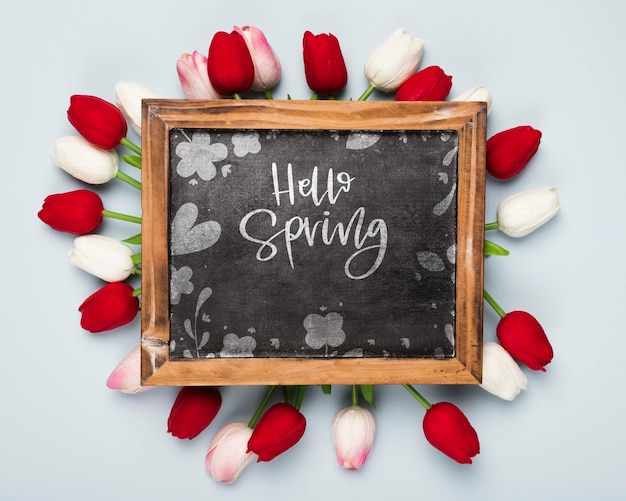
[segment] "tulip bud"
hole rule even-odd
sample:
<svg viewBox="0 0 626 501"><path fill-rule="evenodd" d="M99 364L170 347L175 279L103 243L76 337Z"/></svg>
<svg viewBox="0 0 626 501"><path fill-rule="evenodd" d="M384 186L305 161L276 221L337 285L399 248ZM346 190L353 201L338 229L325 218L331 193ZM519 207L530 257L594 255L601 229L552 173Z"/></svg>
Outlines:
<svg viewBox="0 0 626 501"><path fill-rule="evenodd" d="M203 431L213 420L217 414L221 406L222 400L221 395L218 389L213 387L183 387L179 392L170 412L168 420L168 432L174 436L183 439L193 439Z"/></svg>
<svg viewBox="0 0 626 501"><path fill-rule="evenodd" d="M296 444L301 438L305 432L306 422L305 417L293 406L287 403L277 403L268 409L261 417L253 430L252 434L248 443L248 452L253 452L258 455L257 461L270 461Z"/></svg>
<svg viewBox="0 0 626 501"><path fill-rule="evenodd" d="M91 332L101 332L111 330L120 327L129 323L136 317L139 306L139 299L133 295L134 289L127 283L117 282L107 284L91 295L82 303L78 309L82 315L81 320L81 327Z"/></svg>
<svg viewBox="0 0 626 501"><path fill-rule="evenodd" d="M508 352L499 344L493 342L486 342L483 347L483 358L482 381L480 386L487 391L505 400L512 401L523 390L527 389L527 378L518 365Z"/></svg>
<svg viewBox="0 0 626 501"><path fill-rule="evenodd" d="M135 270L135 266L132 260L133 251L129 246L117 240L102 235L90 234L74 238L74 247L68 254L70 263L107 282L120 282L128 278Z"/></svg>
<svg viewBox="0 0 626 501"><path fill-rule="evenodd" d="M540 131L528 126L519 126L498 133L489 138L486 144L486 169L493 176L498 179L507 179L516 175L524 169L538 150L542 134Z"/></svg>
<svg viewBox="0 0 626 501"><path fill-rule="evenodd" d="M55 142L54 151L52 159L55 164L76 178L88 184L103 184L114 178L118 174L119 158L115 150L106 150L95 146L82 137L74 136L64 136Z"/></svg>
<svg viewBox="0 0 626 501"><path fill-rule="evenodd" d="M455 98L451 101L468 101L483 102L487 103L487 114L489 114L491 110L492 104L492 99L491 92L487 89L483 87L473 87Z"/></svg>
<svg viewBox="0 0 626 501"><path fill-rule="evenodd" d="M195 50L192 54L183 54L176 64L176 68L183 92L187 99L218 99L221 97L213 88L209 79L207 67L207 57Z"/></svg>
<svg viewBox="0 0 626 501"><path fill-rule="evenodd" d="M371 451L373 445L376 427L374 417L370 411L359 406L354 405L338 411L333 420L332 427L332 435L336 453L337 460L340 466L350 470L355 470L361 467L367 459Z"/></svg>
<svg viewBox="0 0 626 501"><path fill-rule="evenodd" d="M102 214L104 209L102 201L98 194L89 190L76 190L69 192L50 195L45 198L42 208L38 213L38 218L54 229L60 231L78 235L92 232L100 226L103 218Z"/></svg>
<svg viewBox="0 0 626 501"><path fill-rule="evenodd" d="M116 100L117 104L135 132L140 135L141 134L142 108L142 99L154 98L158 97L149 89L141 84L133 82L119 82L115 84Z"/></svg>
<svg viewBox="0 0 626 501"><path fill-rule="evenodd" d="M422 40L413 37L406 31L399 28L384 42L375 49L366 61L364 70L366 78L371 86L381 91L388 92L397 90L403 82L416 72L422 57L424 44Z"/></svg>
<svg viewBox="0 0 626 501"><path fill-rule="evenodd" d="M314 35L309 31L305 31L303 38L303 54L305 75L308 86L317 94L333 95L343 89L347 83L347 71L345 63L340 47L338 39L332 34L324 34Z"/></svg>
<svg viewBox="0 0 626 501"><path fill-rule="evenodd" d="M441 402L432 405L426 412L423 421L423 428L425 436L429 443L443 453L459 463L466 464L472 464L472 457L476 456L480 450L477 433L461 410L453 404L448 402Z"/></svg>
<svg viewBox="0 0 626 501"><path fill-rule="evenodd" d="M254 66L254 79L250 88L254 91L264 91L273 88L279 82L281 75L281 63L261 30L253 26L247 26L239 27L235 26L234 30L242 35L248 47Z"/></svg>
<svg viewBox="0 0 626 501"><path fill-rule="evenodd" d="M209 48L207 64L208 75L212 86L221 95L236 95L249 89L253 83L255 73L254 64L245 40L241 34L235 31L228 33L220 31L213 36Z"/></svg>
<svg viewBox="0 0 626 501"><path fill-rule="evenodd" d="M445 74L443 70L438 66L431 66L419 71L407 79L399 88L395 97L395 101L443 101L448 95L452 86L452 77Z"/></svg>
<svg viewBox="0 0 626 501"><path fill-rule="evenodd" d="M507 350L511 356L527 366L531 369L545 371L544 366L550 363L553 357L553 349L541 325L532 315L524 311L511 311L501 318L496 329L496 334L503 348Z"/></svg>
<svg viewBox="0 0 626 501"><path fill-rule="evenodd" d="M118 390L124 393L132 394L149 390L154 386L141 386L141 352L140 345L138 345L125 356L116 367L109 376L106 382L106 386L111 389Z"/></svg>
<svg viewBox="0 0 626 501"><path fill-rule="evenodd" d="M511 237L523 237L546 223L558 213L560 206L555 188L536 188L514 194L501 201L497 208L497 220L499 230Z"/></svg>
<svg viewBox="0 0 626 501"><path fill-rule="evenodd" d="M255 456L252 452L246 452L248 442L252 433L252 429L244 422L231 422L220 429L211 442L205 461L206 469L211 475L213 479L228 484L233 483L238 477L246 466L254 460Z"/></svg>
<svg viewBox="0 0 626 501"><path fill-rule="evenodd" d="M120 109L114 105L96 96L82 95L73 95L70 99L70 106L67 111L68 120L82 136L94 145L104 149L112 149L118 146L127 133L127 123Z"/></svg>

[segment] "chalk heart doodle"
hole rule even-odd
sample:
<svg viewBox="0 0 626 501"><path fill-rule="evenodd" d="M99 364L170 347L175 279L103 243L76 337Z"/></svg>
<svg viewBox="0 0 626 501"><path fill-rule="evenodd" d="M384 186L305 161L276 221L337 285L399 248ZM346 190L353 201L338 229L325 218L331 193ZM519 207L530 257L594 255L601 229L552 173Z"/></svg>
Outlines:
<svg viewBox="0 0 626 501"><path fill-rule="evenodd" d="M215 221L208 221L195 225L198 215L198 209L196 205L192 203L185 203L177 211L171 226L171 240L170 247L173 255L183 255L204 250L212 246L219 240L221 233L221 227L219 223Z"/></svg>
<svg viewBox="0 0 626 501"><path fill-rule="evenodd" d="M319 349L325 346L337 347L344 343L346 336L342 328L343 324L343 318L341 314L335 312L331 312L323 317L318 314L310 314L305 317L303 324L307 332L305 336L305 341L308 346L314 349Z"/></svg>
<svg viewBox="0 0 626 501"><path fill-rule="evenodd" d="M252 357L257 344L254 338L250 336L246 336L240 337L233 333L229 333L224 336L223 343L223 347L220 353L220 357Z"/></svg>

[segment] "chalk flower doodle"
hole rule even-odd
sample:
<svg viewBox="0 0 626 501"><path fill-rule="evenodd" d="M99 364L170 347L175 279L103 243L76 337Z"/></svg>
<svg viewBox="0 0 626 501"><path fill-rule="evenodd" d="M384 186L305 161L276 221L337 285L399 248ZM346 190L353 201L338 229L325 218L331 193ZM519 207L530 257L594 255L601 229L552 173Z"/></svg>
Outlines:
<svg viewBox="0 0 626 501"><path fill-rule="evenodd" d="M180 328L180 337L170 339L170 352L192 360L202 357L255 357L258 349L281 350L288 340L271 331L262 339L259 323L246 319L241 329L217 318L230 299L198 279L191 264L176 259L202 259L198 253L223 242L221 206L209 211L190 195L169 208L170 253L169 304L189 304L183 316L170 315ZM273 165L275 207L294 207L296 195L310 199L319 210L318 221L291 215L281 229L274 212L266 208L256 209L241 219L240 235L259 246L259 260L270 261L278 251L276 243L282 238L290 268L296 269L301 258L294 252L317 244L352 243L357 248L343 270L348 278L359 282L374 273L386 255L388 233L384 219L376 218L367 227L363 205L348 222L333 220L334 215L319 205L353 195L356 178L347 171L318 172L318 167L294 181L291 163ZM142 150L126 136L129 129L141 135L139 112L142 97L157 97L146 86L133 82L120 82L115 88L117 106L95 96L71 95L68 118L80 135L61 138L54 144L53 163L75 178L94 187L117 179L140 191L141 180L125 172L126 166L141 169ZM98 233L102 215L141 225L141 218L104 210L98 195L86 195L99 203L90 205L90 224L75 227L63 212L63 222L47 197L39 217L53 229L78 234L69 260L107 283L84 301L95 308L83 328L97 333L131 323L140 307L141 287L130 285L142 275L141 232L119 242ZM279 60L264 33L254 26L244 26L229 33L218 31L210 42L208 57L192 50L175 63L183 94L188 99L240 99L251 97L273 98L270 92L282 76ZM221 427L209 445L204 464L215 481L232 484L252 461L267 461L295 446L305 432L306 420L301 410L307 385L283 386L283 401L269 406L276 386L267 387L249 422L236 421ZM506 312L486 290L483 298L500 318L495 341L484 342L483 390L506 400L514 400L527 386L526 369L545 372L555 353L545 331L533 314L520 310ZM356 99L362 102L377 92L394 93L396 100L448 99L453 78L435 65L418 72L425 43L400 27L374 49L364 66L367 89ZM174 129L175 175L189 180L190 193L232 182L243 157L266 154L265 146L282 135L277 131L242 131L231 135ZM351 345L351 332L343 330L349 319L343 301L318 307L322 314L309 312L313 306L304 304L295 318L299 350L325 357L364 357L366 350L384 342L373 333L365 333L363 346ZM471 464L480 451L478 434L464 413L451 402L431 403L411 385L404 384L406 391L425 408L423 431L428 443L458 463ZM333 428L337 460L342 467L353 470L363 467L374 446L374 385L352 385L351 407L341 406ZM554 187L527 191L502 201L496 222L485 224L485 231L498 230L506 236L523 237L551 220L561 208ZM542 132L526 124L493 135L486 142L486 171L498 181L514 179L530 164L541 143ZM402 131L393 137L395 147L405 147L415 137L420 144L445 143L445 153L429 171L439 202L427 207L430 218L452 217L457 187L455 161L459 154L458 137L445 131L426 131L411 135ZM332 99L345 86L343 57L338 38L331 34L315 37L308 31L304 39L304 57L308 75L315 72L313 91ZM418 288L428 276L437 276L444 287L455 281L457 246L442 237L411 252L413 266L405 274ZM128 394L153 388L140 385L140 349L138 345L114 368L106 382L108 387ZM383 151L384 134L369 131L344 134L336 130L330 140L344 152L360 155L360 150ZM200 435L193 408L204 402L188 399L186 387L173 406L179 438ZM455 309L429 299L425 307L445 313L437 328L445 334L434 350L434 358L444 357L455 341ZM477 85L451 99L486 102L488 114L492 112L491 92ZM369 271L352 272L352 258L372 249L377 253ZM200 428L208 426L221 406L221 394L210 388L210 408ZM320 54L332 53L339 73L325 76ZM496 243L485 239L485 256L506 256L510 252ZM393 340L404 350L411 349L414 340L403 332ZM259 227L269 222L276 236L258 236ZM326 191L317 192L318 176L326 175ZM320 384L322 392L331 394L330 385ZM364 248L367 237L378 241ZM201 265L207 268L215 264L205 259ZM316 45L331 40L331 48ZM382 348L383 357L390 356L387 347ZM363 399L373 411L360 406ZM315 92L309 99L321 98Z"/></svg>

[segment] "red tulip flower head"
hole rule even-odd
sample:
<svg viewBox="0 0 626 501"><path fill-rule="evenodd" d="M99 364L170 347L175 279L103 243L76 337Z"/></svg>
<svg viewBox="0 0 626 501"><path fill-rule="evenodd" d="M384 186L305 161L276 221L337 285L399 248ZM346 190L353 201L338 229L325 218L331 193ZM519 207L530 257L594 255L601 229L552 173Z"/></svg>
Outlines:
<svg viewBox="0 0 626 501"><path fill-rule="evenodd" d="M480 452L479 440L476 432L460 409L450 402L440 402L433 405L427 410L423 420L423 428L425 436L429 443L443 453L459 463L466 464L472 464L472 458Z"/></svg>
<svg viewBox="0 0 626 501"><path fill-rule="evenodd" d="M277 403L271 407L263 414L254 428L248 444L248 452L253 452L258 455L258 462L270 461L296 444L304 434L306 426L305 417L293 406L287 403Z"/></svg>
<svg viewBox="0 0 626 501"><path fill-rule="evenodd" d="M419 71L406 80L399 88L396 93L395 101L442 101L446 99L452 87L452 77L445 74L443 70L438 66L430 66Z"/></svg>
<svg viewBox="0 0 626 501"><path fill-rule="evenodd" d="M345 63L338 40L333 34L325 34L313 35L310 31L306 31L303 38L303 54L305 74L307 83L313 92L320 94L332 95L343 89L347 83L347 71Z"/></svg>
<svg viewBox="0 0 626 501"><path fill-rule="evenodd" d="M139 306L139 299L133 295L133 289L129 284L121 282L113 282L104 286L86 299L79 307L79 311L82 315L81 320L81 327L91 332L101 332L117 328L127 324L133 320L137 314Z"/></svg>
<svg viewBox="0 0 626 501"><path fill-rule="evenodd" d="M92 232L99 227L102 222L104 209L102 201L98 194L89 190L76 190L69 192L50 195L45 198L42 208L38 214L39 219L57 231L80 235Z"/></svg>
<svg viewBox="0 0 626 501"><path fill-rule="evenodd" d="M508 179L516 175L524 169L538 150L542 135L540 131L535 129L530 126L518 126L498 133L489 138L486 144L486 167L488 172L494 177L501 180Z"/></svg>
<svg viewBox="0 0 626 501"><path fill-rule="evenodd" d="M545 371L544 366L550 363L553 357L553 349L541 325L531 314L523 311L511 311L501 318L496 329L496 333L499 341L512 357L523 363L533 370Z"/></svg>
<svg viewBox="0 0 626 501"><path fill-rule="evenodd" d="M245 39L237 30L230 33L219 31L213 37L208 50L207 70L210 82L217 93L223 95L236 95L249 89L254 81L255 70L253 61Z"/></svg>
<svg viewBox="0 0 626 501"><path fill-rule="evenodd" d="M183 387L178 394L172 407L168 420L168 432L174 436L183 439L192 439L201 433L213 420L217 414L221 406L222 400L221 395L218 389L213 387Z"/></svg>
<svg viewBox="0 0 626 501"><path fill-rule="evenodd" d="M73 95L70 99L70 106L67 111L69 121L80 134L88 141L94 145L107 150L117 147L127 134L128 125L121 110L113 104L95 96L83 95Z"/></svg>

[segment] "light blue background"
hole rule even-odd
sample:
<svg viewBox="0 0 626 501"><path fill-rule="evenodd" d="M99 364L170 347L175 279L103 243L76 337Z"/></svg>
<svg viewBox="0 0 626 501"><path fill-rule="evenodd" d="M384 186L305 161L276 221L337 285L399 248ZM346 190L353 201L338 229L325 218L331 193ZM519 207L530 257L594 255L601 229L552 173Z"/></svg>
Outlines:
<svg viewBox="0 0 626 501"><path fill-rule="evenodd" d="M0 191L3 270L0 448L0 498L10 500L101 500L308 499L551 500L621 499L626 493L626 406L624 399L624 214L625 63L624 3L620 1L401 1L231 2L109 1L105 2L22 0L3 13L0 21L2 181ZM35 217L46 195L83 186L50 162L54 140L74 132L65 117L70 94L85 93L112 100L117 80L140 81L162 97L183 97L174 67L179 55L196 49L205 53L214 31L231 30L234 25L254 24L264 31L283 63L284 75L275 97L309 98L300 58L303 31L333 32L340 40L349 70L347 97L357 98L366 85L362 69L369 52L400 26L426 41L422 67L437 64L454 77L451 98L478 84L491 89L494 103L488 126L489 135L515 125L530 124L544 132L541 148L527 169L511 182L488 181L487 219L494 219L497 203L507 194L542 186L557 186L563 209L556 219L530 236L517 241L494 233L489 237L512 250L508 258L490 258L486 264L486 286L506 310L523 309L533 313L545 327L556 354L546 373L527 372L530 388L513 402L504 402L476 387L421 387L430 401L450 400L463 408L480 435L481 453L470 467L456 464L426 443L421 428L423 409L400 387L377 388L375 412L378 428L374 450L366 465L356 473L342 470L335 461L329 426L335 411L349 403L348 387L336 387L330 397L310 388L302 408L309 426L300 444L272 462L251 465L231 487L215 483L204 470L204 456L213 435L222 424L235 419L248 420L261 395L261 387L224 389L224 405L215 422L194 441L179 441L166 433L166 420L177 390L164 387L133 396L106 389L105 380L117 363L138 341L139 323L98 336L81 331L77 306L101 283L66 262L73 237L52 231ZM138 213L139 193L115 180L100 192L110 210ZM102 230L112 236L128 236L127 223L107 222ZM486 307L485 340L493 340L497 317Z"/></svg>

